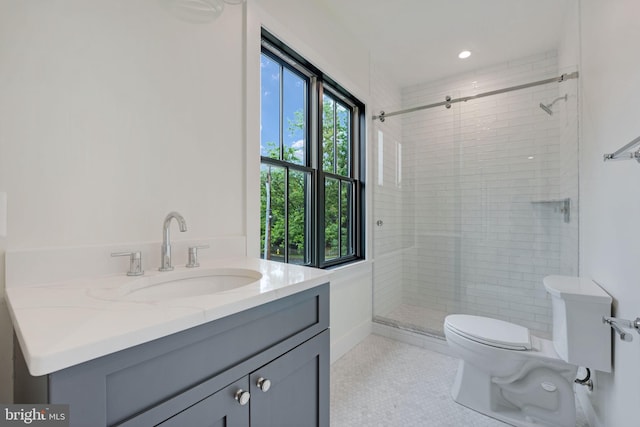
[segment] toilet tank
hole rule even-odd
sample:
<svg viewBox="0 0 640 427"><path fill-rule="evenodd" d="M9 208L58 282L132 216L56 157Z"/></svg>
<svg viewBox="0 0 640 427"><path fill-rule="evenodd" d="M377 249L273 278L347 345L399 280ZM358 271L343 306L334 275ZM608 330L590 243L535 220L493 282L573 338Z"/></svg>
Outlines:
<svg viewBox="0 0 640 427"><path fill-rule="evenodd" d="M612 298L597 284L591 280L583 278L564 276L548 276L543 279L543 284L551 297L553 320L553 343L556 351L561 358L571 364L610 373L612 366L611 359L612 346L610 325L602 323L602 316L611 316L611 308Z"/></svg>

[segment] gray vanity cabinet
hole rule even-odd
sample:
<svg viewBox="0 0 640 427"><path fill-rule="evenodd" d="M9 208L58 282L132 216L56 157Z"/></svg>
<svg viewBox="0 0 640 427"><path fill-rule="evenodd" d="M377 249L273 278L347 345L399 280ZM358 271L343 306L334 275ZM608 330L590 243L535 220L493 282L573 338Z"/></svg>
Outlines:
<svg viewBox="0 0 640 427"><path fill-rule="evenodd" d="M328 404L325 400L328 394L325 388L329 385L321 377L326 354L323 350L328 344L328 330L245 377L228 386L163 422L158 426L167 427L201 426L242 427L316 427L329 425L329 417ZM240 403L240 396L248 391L246 402Z"/></svg>
<svg viewBox="0 0 640 427"><path fill-rule="evenodd" d="M196 327L40 377L29 376L20 354L16 355L15 403L61 403L70 405L70 425L79 427L118 426L122 427L175 426L329 427L329 287L327 283ZM247 392L244 405L235 398L239 390Z"/></svg>

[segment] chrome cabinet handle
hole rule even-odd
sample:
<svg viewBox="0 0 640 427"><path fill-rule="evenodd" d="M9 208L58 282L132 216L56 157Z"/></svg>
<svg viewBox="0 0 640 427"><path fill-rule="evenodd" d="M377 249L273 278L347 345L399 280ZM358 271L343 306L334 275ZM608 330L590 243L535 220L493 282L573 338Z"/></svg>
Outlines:
<svg viewBox="0 0 640 427"><path fill-rule="evenodd" d="M111 253L112 257L126 256L130 256L130 265L128 273L127 271L127 276L140 276L144 274L144 272L142 269L142 254L139 250L134 252L117 252Z"/></svg>
<svg viewBox="0 0 640 427"><path fill-rule="evenodd" d="M198 249L206 249L210 247L209 245L202 245L198 246L188 247L188 262L186 265L187 268L192 268L199 267L200 265L198 261Z"/></svg>
<svg viewBox="0 0 640 427"><path fill-rule="evenodd" d="M258 388L264 392L266 392L270 389L271 385L271 381L262 377L261 377L258 379L256 384Z"/></svg>
<svg viewBox="0 0 640 427"><path fill-rule="evenodd" d="M243 406L247 404L249 402L250 398L250 393L241 389L237 391L235 395L235 399L239 404Z"/></svg>

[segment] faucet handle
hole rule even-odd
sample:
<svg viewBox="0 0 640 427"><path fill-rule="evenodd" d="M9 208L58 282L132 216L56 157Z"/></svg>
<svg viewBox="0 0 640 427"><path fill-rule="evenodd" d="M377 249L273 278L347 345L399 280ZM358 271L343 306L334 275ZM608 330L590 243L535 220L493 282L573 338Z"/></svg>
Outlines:
<svg viewBox="0 0 640 427"><path fill-rule="evenodd" d="M202 245L198 246L188 247L188 262L186 265L187 268L192 268L199 267L200 265L198 261L198 249L206 249L210 247L209 245Z"/></svg>
<svg viewBox="0 0 640 427"><path fill-rule="evenodd" d="M142 254L139 250L134 252L117 252L111 253L111 257L126 256L130 256L130 265L128 273L127 271L127 276L139 276L144 274L144 271L142 269Z"/></svg>

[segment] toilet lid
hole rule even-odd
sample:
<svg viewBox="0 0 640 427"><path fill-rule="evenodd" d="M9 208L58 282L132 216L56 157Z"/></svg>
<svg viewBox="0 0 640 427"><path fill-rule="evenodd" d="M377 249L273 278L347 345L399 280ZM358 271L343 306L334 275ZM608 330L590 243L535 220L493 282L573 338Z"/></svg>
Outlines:
<svg viewBox="0 0 640 427"><path fill-rule="evenodd" d="M522 326L496 319L470 315L457 315L448 315L445 320L445 327L452 332L471 340L495 347L512 350L518 350L523 351L531 349L529 330Z"/></svg>

